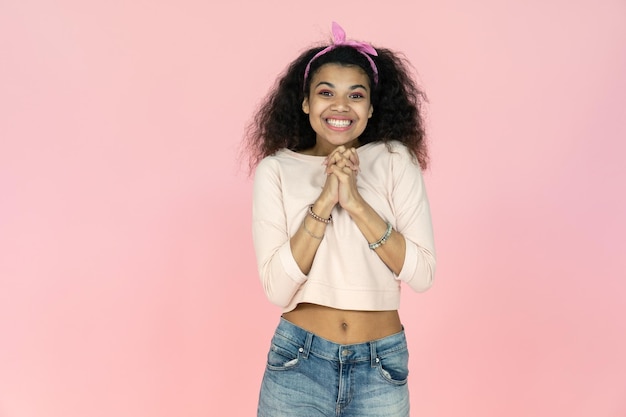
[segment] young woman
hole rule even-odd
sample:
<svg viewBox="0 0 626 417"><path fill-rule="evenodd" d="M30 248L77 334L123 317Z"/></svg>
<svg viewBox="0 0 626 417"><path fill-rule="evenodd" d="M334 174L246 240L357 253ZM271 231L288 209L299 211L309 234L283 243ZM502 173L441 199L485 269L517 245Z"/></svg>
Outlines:
<svg viewBox="0 0 626 417"><path fill-rule="evenodd" d="M258 417L311 417L316 416L409 417L408 370L408 349L398 310L402 281L417 292L431 287L435 269L435 251L430 211L422 174L428 160L420 109L424 98L411 77L408 64L393 51L346 39L344 31L334 22L332 44L307 50L290 64L256 114L246 134L254 170L253 237L261 282L269 300L282 308L282 315L271 343L259 398Z"/></svg>

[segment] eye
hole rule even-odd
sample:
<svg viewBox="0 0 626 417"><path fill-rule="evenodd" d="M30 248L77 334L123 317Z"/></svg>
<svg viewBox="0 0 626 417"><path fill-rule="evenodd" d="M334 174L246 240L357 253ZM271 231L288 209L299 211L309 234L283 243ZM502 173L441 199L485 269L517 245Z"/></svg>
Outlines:
<svg viewBox="0 0 626 417"><path fill-rule="evenodd" d="M330 97L332 96L332 92L327 90L322 90L318 91L318 94L323 96Z"/></svg>
<svg viewBox="0 0 626 417"><path fill-rule="evenodd" d="M348 96L352 99L360 99L364 98L364 95L361 93L353 93Z"/></svg>

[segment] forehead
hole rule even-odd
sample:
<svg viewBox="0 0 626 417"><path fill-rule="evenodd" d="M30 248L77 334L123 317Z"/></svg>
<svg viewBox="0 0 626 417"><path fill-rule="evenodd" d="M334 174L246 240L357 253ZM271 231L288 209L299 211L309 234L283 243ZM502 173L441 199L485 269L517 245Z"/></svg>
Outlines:
<svg viewBox="0 0 626 417"><path fill-rule="evenodd" d="M362 85L368 88L370 85L369 78L364 70L358 66L352 65L344 65L333 63L329 63L323 65L316 71L311 80L311 87L314 88L319 82L328 82L337 85Z"/></svg>

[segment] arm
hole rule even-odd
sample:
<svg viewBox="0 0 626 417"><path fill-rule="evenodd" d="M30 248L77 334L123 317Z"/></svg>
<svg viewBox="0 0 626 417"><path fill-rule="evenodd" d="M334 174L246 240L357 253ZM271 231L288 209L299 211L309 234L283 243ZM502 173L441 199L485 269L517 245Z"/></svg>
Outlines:
<svg viewBox="0 0 626 417"><path fill-rule="evenodd" d="M284 197L278 164L276 160L264 160L258 166L255 174L253 192L253 238L259 273L263 288L270 302L281 307L288 305L295 293L306 280L318 248L322 241L327 224L307 214L296 230L291 232L290 237L283 199ZM328 180L326 186L312 208L314 212L321 217L328 218L334 205L332 199L328 198L328 187L332 188L332 182Z"/></svg>
<svg viewBox="0 0 626 417"><path fill-rule="evenodd" d="M401 272L397 275L397 279L406 282L414 291L424 291L432 286L436 267L436 256L432 221L427 193L420 165L414 162L410 153L405 147L396 147L391 170L393 185L391 192L391 198L395 213L396 227L404 236L406 243L405 261Z"/></svg>
<svg viewBox="0 0 626 417"><path fill-rule="evenodd" d="M379 241L380 238L384 236L387 230L387 222L381 218L379 214L366 202L363 199L360 204L350 210L349 214L368 242L373 243ZM390 234L384 244L374 249L383 262L398 276L401 272L405 261L406 243L404 236L396 230L392 229Z"/></svg>
<svg viewBox="0 0 626 417"><path fill-rule="evenodd" d="M420 166L412 162L410 154L403 146L394 150L389 169L392 187L389 193L395 214L394 227L385 244L374 249L379 257L394 273L398 279L407 282L415 291L424 291L432 285L435 268L435 259L434 242L428 201ZM387 231L387 223L360 195L356 187L356 176L339 164L330 168L339 179L340 185L339 202L348 212L369 243L377 242Z"/></svg>
<svg viewBox="0 0 626 417"><path fill-rule="evenodd" d="M301 271L305 274L309 273L316 253L323 238L327 223L315 219L307 214L303 220L301 226L290 239L290 246L292 254ZM322 218L330 218L330 211L333 209L326 209L324 204L318 199L312 207L313 213L323 213Z"/></svg>
<svg viewBox="0 0 626 417"><path fill-rule="evenodd" d="M252 223L252 233L259 274L263 288L270 302L282 307L287 305L295 292L306 279L306 275L302 273L293 259L289 243L289 237L287 233L287 221L283 206L281 184L278 168L275 161L269 160L262 160L256 169L253 186Z"/></svg>

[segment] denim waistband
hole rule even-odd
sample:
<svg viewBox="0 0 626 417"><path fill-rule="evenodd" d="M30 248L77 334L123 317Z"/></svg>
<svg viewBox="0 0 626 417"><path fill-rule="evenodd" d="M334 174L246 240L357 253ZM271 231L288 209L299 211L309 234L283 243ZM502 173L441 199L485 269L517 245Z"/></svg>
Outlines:
<svg viewBox="0 0 626 417"><path fill-rule="evenodd" d="M327 359L344 363L349 362L357 362L370 361L374 367L378 360L383 356L407 349L407 345L404 330L392 335L379 339L361 343L344 345L332 342L293 324L285 319L281 317L280 322L276 330L275 334L287 339L296 345L303 356L306 357L310 354Z"/></svg>

